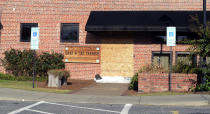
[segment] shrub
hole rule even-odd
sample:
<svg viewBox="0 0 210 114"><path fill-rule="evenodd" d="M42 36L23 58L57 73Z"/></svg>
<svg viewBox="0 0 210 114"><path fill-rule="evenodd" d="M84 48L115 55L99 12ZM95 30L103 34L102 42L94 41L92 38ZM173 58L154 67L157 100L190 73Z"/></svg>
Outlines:
<svg viewBox="0 0 210 114"><path fill-rule="evenodd" d="M169 71L160 66L151 65L147 65L143 67L138 71L142 73L142 72L151 73L165 73Z"/></svg>
<svg viewBox="0 0 210 114"><path fill-rule="evenodd" d="M180 61L175 65L173 67L173 72L176 73L188 73L186 74L190 73L193 74L194 73L198 73L202 71L194 65L190 65L182 61Z"/></svg>
<svg viewBox="0 0 210 114"><path fill-rule="evenodd" d="M210 91L210 82L207 81L205 84L199 84L192 90L195 91Z"/></svg>
<svg viewBox="0 0 210 114"><path fill-rule="evenodd" d="M203 85L201 82L197 84L195 88L194 87L193 91L210 91L210 69L208 68L210 68L208 64L207 68L200 68L199 74L201 71L202 75L203 73L202 78L204 74L205 75L206 81Z"/></svg>
<svg viewBox="0 0 210 114"><path fill-rule="evenodd" d="M17 76L19 77L10 74L6 74L0 73L0 79L3 80L7 80L20 81L31 81L34 79L32 77L26 76ZM36 81L47 81L47 77L36 77Z"/></svg>
<svg viewBox="0 0 210 114"><path fill-rule="evenodd" d="M138 73L135 73L131 80L130 84L129 85L129 89L138 90Z"/></svg>
<svg viewBox="0 0 210 114"><path fill-rule="evenodd" d="M2 64L8 73L10 73L16 76L20 76L22 75L27 76L31 76L32 74L32 70L33 70L32 68L33 64L34 52L30 50L25 50L23 51L12 49L8 51L6 51L4 52L5 56L4 59L0 60L2 61Z"/></svg>
<svg viewBox="0 0 210 114"><path fill-rule="evenodd" d="M47 71L51 69L64 69L65 67L65 65L63 61L63 56L62 54L54 53L51 54L46 52L44 53L42 53L38 56L34 56L34 51L30 50L24 50L22 51L14 49L10 49L12 50L6 51L4 52L5 56L1 61L2 61L2 64L8 73L12 74L16 76L32 76L33 70L33 59L35 59L36 63L35 71L36 75L41 76L47 76Z"/></svg>
<svg viewBox="0 0 210 114"><path fill-rule="evenodd" d="M37 64L38 64L37 71L38 71L38 75L42 76L44 76L42 75L47 76L47 72L52 69L64 69L65 67L65 63L64 65L63 58L64 56L62 54L54 53L50 54L46 52L44 53L39 56L39 60Z"/></svg>

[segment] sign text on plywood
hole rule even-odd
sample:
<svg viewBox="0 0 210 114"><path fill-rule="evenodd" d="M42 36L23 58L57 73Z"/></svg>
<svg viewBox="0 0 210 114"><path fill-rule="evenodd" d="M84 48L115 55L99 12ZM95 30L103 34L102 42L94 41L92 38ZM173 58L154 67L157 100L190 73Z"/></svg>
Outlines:
<svg viewBox="0 0 210 114"><path fill-rule="evenodd" d="M100 63L100 48L96 46L69 46L65 48L64 57L64 61L67 62L83 63Z"/></svg>

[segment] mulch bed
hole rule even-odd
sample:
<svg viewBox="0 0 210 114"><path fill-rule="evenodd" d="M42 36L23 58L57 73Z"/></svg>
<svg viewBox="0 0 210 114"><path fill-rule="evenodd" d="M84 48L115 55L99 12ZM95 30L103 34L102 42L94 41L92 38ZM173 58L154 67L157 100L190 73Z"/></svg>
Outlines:
<svg viewBox="0 0 210 114"><path fill-rule="evenodd" d="M139 93L137 91L133 90L129 90L125 91L122 95L123 96L137 96Z"/></svg>
<svg viewBox="0 0 210 114"><path fill-rule="evenodd" d="M74 93L80 90L81 89L86 87L95 85L97 83L93 80L78 80L70 79L69 81L68 79L68 84L60 87L58 88L53 87L55 89L60 89L71 90L70 94L71 93ZM121 95L124 96L139 96L137 95L141 94L136 91L132 90L128 90L126 91ZM48 87L47 82L37 82L38 87L45 88L52 88L52 87ZM210 91L206 92L186 92L184 93L197 94L206 94L210 95Z"/></svg>
<svg viewBox="0 0 210 114"><path fill-rule="evenodd" d="M45 88L50 88L61 89L72 90L71 93L79 90L82 88L83 88L94 85L95 84L97 83L93 80L77 80L71 79L67 81L67 85L62 86L58 88L54 87L48 87L47 82L37 82L38 87Z"/></svg>

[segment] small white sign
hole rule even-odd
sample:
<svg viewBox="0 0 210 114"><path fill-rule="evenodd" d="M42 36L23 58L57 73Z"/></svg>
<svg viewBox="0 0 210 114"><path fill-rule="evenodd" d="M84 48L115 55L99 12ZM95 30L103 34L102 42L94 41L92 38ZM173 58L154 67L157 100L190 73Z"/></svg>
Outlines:
<svg viewBox="0 0 210 114"><path fill-rule="evenodd" d="M167 46L176 46L176 27L167 27Z"/></svg>
<svg viewBox="0 0 210 114"><path fill-rule="evenodd" d="M31 30L31 50L38 50L39 48L39 28L37 27L32 27Z"/></svg>

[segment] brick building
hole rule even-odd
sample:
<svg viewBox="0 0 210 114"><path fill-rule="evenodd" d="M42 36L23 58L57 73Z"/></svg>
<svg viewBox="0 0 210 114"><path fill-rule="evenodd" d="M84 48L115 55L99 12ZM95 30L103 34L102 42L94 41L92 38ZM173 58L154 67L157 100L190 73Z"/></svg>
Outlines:
<svg viewBox="0 0 210 114"><path fill-rule="evenodd" d="M197 14L201 16L202 4L202 0L0 0L0 11L1 15L0 21L3 26L0 37L0 58L4 57L3 52L11 48L20 49L30 49L30 27L39 27L40 31L39 37L40 39L39 51L43 51L64 53L67 47L72 46L76 46L80 47L85 46L96 46L100 51L100 58L96 63L74 62L66 62L66 69L71 72L71 78L78 79L94 79L96 74L113 77L118 76L127 77L131 77L138 69L144 65L162 61L164 61L159 64L168 65L170 55L169 48L164 43L166 26L177 26L177 40L181 40L191 38L191 35L187 21L189 14ZM175 63L179 55L181 56L189 54L185 51L189 46L181 44L177 44L177 46L173 48L173 63ZM207 0L207 9L210 9L210 2ZM2 73L4 70L2 67L1 69ZM195 60L199 60L196 57Z"/></svg>

